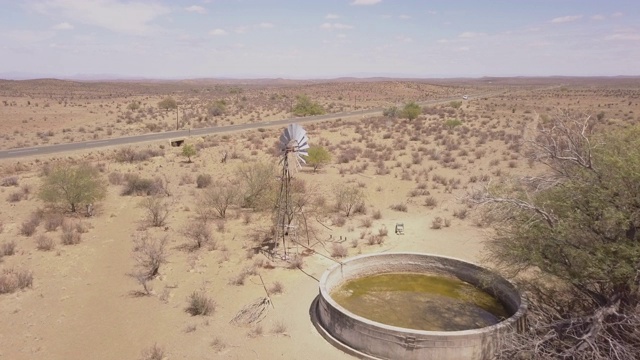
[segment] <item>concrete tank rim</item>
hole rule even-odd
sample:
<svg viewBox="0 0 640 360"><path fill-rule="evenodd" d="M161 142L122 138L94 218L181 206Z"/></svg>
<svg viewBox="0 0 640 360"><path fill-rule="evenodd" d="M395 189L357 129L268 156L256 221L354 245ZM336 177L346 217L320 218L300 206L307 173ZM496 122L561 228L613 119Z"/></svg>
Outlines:
<svg viewBox="0 0 640 360"><path fill-rule="evenodd" d="M496 324L480 328L454 331L430 331L413 329L394 326L374 321L351 312L336 302L330 295L326 287L326 281L331 273L346 263L370 257L382 257L392 255L411 255L446 259L472 265L489 272L493 271L472 262L453 257L429 253L411 252L389 252L385 253L379 253L358 255L347 259L328 268L321 277L319 282L320 296L338 310L355 319L362 322L401 333L430 336L461 336L484 333L491 333L501 328L510 326L517 322L526 312L528 305L525 297L512 282L497 274L503 280L510 285L518 294L520 301L517 311L508 318Z"/></svg>

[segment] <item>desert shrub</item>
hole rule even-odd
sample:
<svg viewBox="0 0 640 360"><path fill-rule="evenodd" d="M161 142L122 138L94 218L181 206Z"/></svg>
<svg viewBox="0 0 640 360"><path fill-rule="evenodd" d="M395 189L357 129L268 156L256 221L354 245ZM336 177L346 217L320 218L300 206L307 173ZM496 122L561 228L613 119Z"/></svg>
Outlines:
<svg viewBox="0 0 640 360"><path fill-rule="evenodd" d="M55 243L53 239L52 238L45 235L41 235L36 238L36 246L38 250L45 251L49 251L55 248Z"/></svg>
<svg viewBox="0 0 640 360"><path fill-rule="evenodd" d="M110 184L115 185L121 185L124 180L124 176L122 173L118 172L111 172L108 176L108 180Z"/></svg>
<svg viewBox="0 0 640 360"><path fill-rule="evenodd" d="M75 245L81 243L81 233L78 232L74 223L69 222L65 222L62 224L61 243L64 245Z"/></svg>
<svg viewBox="0 0 640 360"><path fill-rule="evenodd" d="M275 281L269 288L269 294L280 294L284 292L284 285L279 281Z"/></svg>
<svg viewBox="0 0 640 360"><path fill-rule="evenodd" d="M199 290L191 293L188 299L188 305L185 311L193 316L203 315L208 315L212 314L215 310L216 305L214 301L208 296L204 290Z"/></svg>
<svg viewBox="0 0 640 360"><path fill-rule="evenodd" d="M334 226L341 227L345 225L346 223L346 218L343 216L334 216L332 220L332 222Z"/></svg>
<svg viewBox="0 0 640 360"><path fill-rule="evenodd" d="M240 193L238 185L230 182L216 182L215 184L205 191L200 198L198 204L200 217L204 220L208 220L214 218L214 217L225 218L227 211L232 205L237 204L240 197Z"/></svg>
<svg viewBox="0 0 640 360"><path fill-rule="evenodd" d="M375 210L372 215L373 219L376 220L380 220L382 218L382 214L381 214L380 210Z"/></svg>
<svg viewBox="0 0 640 360"><path fill-rule="evenodd" d="M15 191L11 193L10 193L6 200L9 202L18 202L24 199L25 198L25 194L21 191Z"/></svg>
<svg viewBox="0 0 640 360"><path fill-rule="evenodd" d="M32 218L29 219L23 222L20 227L20 234L26 236L31 236L35 233L40 222L40 221L32 217Z"/></svg>
<svg viewBox="0 0 640 360"><path fill-rule="evenodd" d="M154 344L154 345L142 351L140 360L164 360L165 358L165 349L160 346L156 344Z"/></svg>
<svg viewBox="0 0 640 360"><path fill-rule="evenodd" d="M372 234L365 238L368 245L379 245L383 243L384 243L384 237L378 235L374 235Z"/></svg>
<svg viewBox="0 0 640 360"><path fill-rule="evenodd" d="M304 263L304 260L302 256L298 254L292 255L287 265L288 270L289 269L301 269Z"/></svg>
<svg viewBox="0 0 640 360"><path fill-rule="evenodd" d="M247 275L247 272L243 270L242 271L235 275L230 278L228 282L231 285L239 286L244 285L244 282Z"/></svg>
<svg viewBox="0 0 640 360"><path fill-rule="evenodd" d="M6 177L1 179L0 182L0 186L4 187L17 186L19 185L19 180L17 176L9 176L11 177Z"/></svg>
<svg viewBox="0 0 640 360"><path fill-rule="evenodd" d="M207 174L199 174L197 177L196 182L197 188L207 188L212 183L212 179L211 175Z"/></svg>
<svg viewBox="0 0 640 360"><path fill-rule="evenodd" d="M453 215L455 217L462 220L466 218L468 214L468 210L465 208L461 208L463 209L454 210Z"/></svg>
<svg viewBox="0 0 640 360"><path fill-rule="evenodd" d="M334 243L331 247L331 253L330 251L331 256L335 258L335 257L339 258L346 257L348 254L348 249L344 246L343 245L338 243Z"/></svg>
<svg viewBox="0 0 640 360"><path fill-rule="evenodd" d="M361 226L366 228L370 228L371 227L373 222L372 219L368 218L365 218L361 220Z"/></svg>
<svg viewBox="0 0 640 360"><path fill-rule="evenodd" d="M145 213L145 219L151 226L155 227L159 227L164 226L169 215L171 209L171 205L169 201L165 198L161 196L155 195L154 196L146 197L138 204L140 208L144 209Z"/></svg>
<svg viewBox="0 0 640 360"><path fill-rule="evenodd" d="M282 322L279 321L275 323L272 328L271 331L272 334L284 334L287 332L287 328L285 324Z"/></svg>
<svg viewBox="0 0 640 360"><path fill-rule="evenodd" d="M253 327L250 330L247 334L248 337L253 338L257 337L262 336L264 331L262 327L262 325L258 324Z"/></svg>
<svg viewBox="0 0 640 360"><path fill-rule="evenodd" d="M432 208L437 206L437 201L434 197L430 196L425 199L425 206Z"/></svg>
<svg viewBox="0 0 640 360"><path fill-rule="evenodd" d="M5 269L0 274L0 294L3 294L15 292L16 290L23 289L28 287L32 287L33 281L33 276L31 272L27 270L18 270L11 268Z"/></svg>
<svg viewBox="0 0 640 360"><path fill-rule="evenodd" d="M432 220L431 228L434 229L440 229L444 226L444 222L442 218L440 217L436 217L436 218Z"/></svg>
<svg viewBox="0 0 640 360"><path fill-rule="evenodd" d="M386 226L382 226L378 231L378 235L381 237L388 236L388 230Z"/></svg>
<svg viewBox="0 0 640 360"><path fill-rule="evenodd" d="M125 185L121 195L125 196L138 195L156 195L167 194L164 184L161 178L156 177L155 179L151 179L143 178L136 174L126 174L124 178L125 182Z"/></svg>
<svg viewBox="0 0 640 360"><path fill-rule="evenodd" d="M60 227L64 221L64 217L62 214L56 213L50 213L46 215L45 214L44 224L45 230L48 231L54 231L58 229L58 227Z"/></svg>
<svg viewBox="0 0 640 360"><path fill-rule="evenodd" d="M395 204L390 207L391 209L402 212L407 212L408 210L408 208L406 204L404 203L398 203L400 204Z"/></svg>
<svg viewBox="0 0 640 360"><path fill-rule="evenodd" d="M164 151L149 148L137 151L131 147L120 148L116 153L115 158L116 162L127 162L131 163L145 161L152 157L160 156L164 156Z"/></svg>
<svg viewBox="0 0 640 360"><path fill-rule="evenodd" d="M194 250L200 249L202 247L207 244L210 244L213 240L211 230L208 225L205 221L197 220L199 221L193 221L186 227L184 231L184 235L190 240L190 244L189 249Z"/></svg>
<svg viewBox="0 0 640 360"><path fill-rule="evenodd" d="M3 243L0 247L0 255L6 256L10 256L15 254L16 244L14 240L10 240L8 241Z"/></svg>
<svg viewBox="0 0 640 360"><path fill-rule="evenodd" d="M145 233L135 238L134 243L133 256L138 268L138 273L145 275L148 280L158 275L160 266L167 262L166 245L168 241L167 237L165 237L158 239L150 237L149 235Z"/></svg>
<svg viewBox="0 0 640 360"><path fill-rule="evenodd" d="M85 222L81 221L77 221L73 225L76 231L81 234L86 233L88 232L89 228Z"/></svg>
<svg viewBox="0 0 640 360"><path fill-rule="evenodd" d="M359 209L365 208L366 209L364 205L365 195L361 188L354 184L348 185L340 184L334 188L335 204L335 208L347 217L354 213Z"/></svg>
<svg viewBox="0 0 640 360"><path fill-rule="evenodd" d="M235 169L236 181L241 186L234 186L235 190L239 188L242 194L241 199L241 206L245 208L251 208L259 210L263 209L267 209L273 206L274 201L277 191L277 184L275 180L276 170L275 164L270 162L254 162L242 164ZM225 189L222 193L226 193Z"/></svg>

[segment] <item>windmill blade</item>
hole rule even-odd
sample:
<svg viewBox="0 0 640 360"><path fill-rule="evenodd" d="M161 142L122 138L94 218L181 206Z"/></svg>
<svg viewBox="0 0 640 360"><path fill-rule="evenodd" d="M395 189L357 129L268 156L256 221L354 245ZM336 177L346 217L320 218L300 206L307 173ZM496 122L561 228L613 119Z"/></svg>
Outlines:
<svg viewBox="0 0 640 360"><path fill-rule="evenodd" d="M300 153L298 153L296 157L296 158L298 161L299 164L300 162L304 164L306 164L306 161Z"/></svg>
<svg viewBox="0 0 640 360"><path fill-rule="evenodd" d="M308 142L309 140L306 134L307 133L303 134L303 135L296 139L296 143L297 142L299 147L308 146Z"/></svg>

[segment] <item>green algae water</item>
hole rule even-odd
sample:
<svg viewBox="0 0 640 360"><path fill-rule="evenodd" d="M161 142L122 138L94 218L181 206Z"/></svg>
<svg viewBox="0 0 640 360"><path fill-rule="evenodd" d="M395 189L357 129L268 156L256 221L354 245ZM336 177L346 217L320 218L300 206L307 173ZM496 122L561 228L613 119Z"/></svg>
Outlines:
<svg viewBox="0 0 640 360"><path fill-rule="evenodd" d="M494 325L510 316L498 300L475 286L455 278L436 275L412 273L387 273L363 277L348 281L332 291L331 296L338 304L355 314L380 323L409 329L431 331L454 331L474 329Z"/></svg>

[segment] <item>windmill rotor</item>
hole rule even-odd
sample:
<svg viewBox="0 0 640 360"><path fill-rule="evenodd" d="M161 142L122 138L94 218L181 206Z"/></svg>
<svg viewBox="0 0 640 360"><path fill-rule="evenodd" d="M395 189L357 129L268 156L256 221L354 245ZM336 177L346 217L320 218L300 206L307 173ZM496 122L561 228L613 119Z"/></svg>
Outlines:
<svg viewBox="0 0 640 360"><path fill-rule="evenodd" d="M298 124L289 124L285 129L279 138L280 144L280 150L283 155L283 161L290 155L293 155L296 162L297 167L301 167L301 164L305 164L304 156L307 156L309 147L306 131Z"/></svg>

